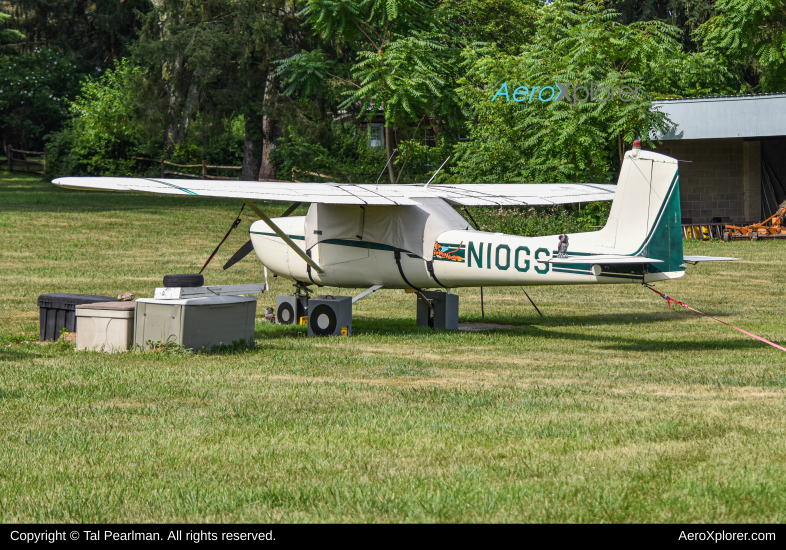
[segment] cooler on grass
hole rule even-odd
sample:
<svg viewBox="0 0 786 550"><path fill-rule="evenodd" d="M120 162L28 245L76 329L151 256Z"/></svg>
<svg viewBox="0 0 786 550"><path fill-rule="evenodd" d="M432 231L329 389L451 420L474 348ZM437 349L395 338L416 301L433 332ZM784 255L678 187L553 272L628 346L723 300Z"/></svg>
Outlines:
<svg viewBox="0 0 786 550"><path fill-rule="evenodd" d="M228 295L181 299L137 299L134 335L134 345L148 348L159 343L181 345L187 349L197 350L222 345L229 345L242 340L250 347L254 345L254 330L257 298L253 296L232 296Z"/></svg>
<svg viewBox="0 0 786 550"><path fill-rule="evenodd" d="M77 306L75 316L79 319L76 342L78 350L94 350L112 352L128 351L133 343L134 317L136 304L132 301L119 301L115 302L104 302Z"/></svg>
<svg viewBox="0 0 786 550"><path fill-rule="evenodd" d="M75 312L76 306L101 302L117 302L116 298L101 296L63 293L42 294L38 298L38 306L40 310L40 341L59 339L62 329L66 328L66 332L76 332L76 317Z"/></svg>

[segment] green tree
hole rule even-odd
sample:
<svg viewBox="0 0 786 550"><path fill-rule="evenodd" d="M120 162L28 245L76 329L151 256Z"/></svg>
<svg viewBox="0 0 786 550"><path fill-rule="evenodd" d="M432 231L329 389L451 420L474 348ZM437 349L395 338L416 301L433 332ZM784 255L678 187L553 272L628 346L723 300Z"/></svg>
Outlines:
<svg viewBox="0 0 786 550"><path fill-rule="evenodd" d="M47 148L47 175L53 177L65 175L113 175L128 176L137 174L137 165L131 157L136 154L150 153L145 148L144 130L140 126L141 118L137 109L140 102L139 92L142 79L142 71L127 61L121 61L115 70L107 70L101 77L86 79L79 95L69 106L72 117L62 133L55 135Z"/></svg>
<svg viewBox="0 0 786 550"><path fill-rule="evenodd" d="M652 130L665 127L668 122L663 114L650 108L653 98L705 93L716 90L724 69L709 55L684 53L678 40L679 30L658 20L625 25L619 23L617 13L594 2L579 4L559 1L542 8L536 31L538 39L523 49L519 55L508 55L495 48L468 48L464 53L466 75L459 92L469 113L477 121L471 133L471 142L460 144L456 174L465 181L606 181L616 169L624 148L638 135L647 143ZM574 86L639 89L638 100L623 102L618 96L606 101L554 101L559 94L557 82ZM505 82L508 96L497 95ZM554 93L541 96L550 86ZM579 90L579 97L585 97L587 92Z"/></svg>
<svg viewBox="0 0 786 550"><path fill-rule="evenodd" d="M438 139L447 123L457 125L460 112L453 85L458 78L460 43L451 32L453 25L440 3L426 0L370 0L358 2L351 0L308 0L300 13L326 44L332 45L335 50L348 50L352 53L339 60L326 58L321 52L301 53L284 61L277 73L285 79L290 94L295 90L309 91L314 89L315 77L328 74L332 81L331 86L344 96L336 109L350 109L362 119L383 111L385 119L387 158L393 154L393 128L415 123L424 117L428 119ZM392 163L388 171L389 182L395 181Z"/></svg>
<svg viewBox="0 0 786 550"><path fill-rule="evenodd" d="M25 35L26 39L18 44L16 51L21 54L29 53L40 47L46 46L78 59L80 70L90 73L97 67L104 69L112 67L115 61L128 54L128 47L135 38L140 26L139 15L148 12L151 8L150 0L42 0L14 0L13 5L11 25Z"/></svg>
<svg viewBox="0 0 786 550"><path fill-rule="evenodd" d="M276 125L273 119L276 115L278 89L272 66L273 60L291 53L288 44L297 44L300 29L293 3L285 0L211 0L200 2L181 0L154 0L154 8L146 19L144 29L134 49L134 58L137 64L145 68L151 103L166 121L164 134L169 153L173 154L185 145L192 122L199 116L203 121L202 130L213 128L225 133L228 125L238 115L243 116L245 131L242 178L255 180L260 175L274 178L274 167L264 161L275 143Z"/></svg>
<svg viewBox="0 0 786 550"><path fill-rule="evenodd" d="M676 39L681 43L685 51L698 51L698 44L694 41L693 32L715 14L714 7L716 0L606 0L605 6L619 12L620 22L626 25L638 22L659 20L681 30Z"/></svg>
<svg viewBox="0 0 786 550"><path fill-rule="evenodd" d="M532 40L538 15L538 9L542 3L538 0L444 0L441 4L442 13L452 23L451 31L456 33L466 45L481 42L495 45L499 50L513 55Z"/></svg>
<svg viewBox="0 0 786 550"><path fill-rule="evenodd" d="M705 50L726 57L738 75L742 89L769 92L783 91L786 87L786 5L783 0L717 0L715 7L717 14L697 29L696 36L702 43Z"/></svg>
<svg viewBox="0 0 786 550"><path fill-rule="evenodd" d="M9 143L18 148L39 150L43 148L45 136L59 129L68 116L68 102L76 97L79 90L80 75L77 67L78 61L72 57L63 55L54 50L40 48L26 55L0 56L0 129L4 147Z"/></svg>
<svg viewBox="0 0 786 550"><path fill-rule="evenodd" d="M24 40L24 35L16 29L4 28L12 17L10 15L0 12L0 48L5 44L7 44ZM2 52L1 48L0 52Z"/></svg>

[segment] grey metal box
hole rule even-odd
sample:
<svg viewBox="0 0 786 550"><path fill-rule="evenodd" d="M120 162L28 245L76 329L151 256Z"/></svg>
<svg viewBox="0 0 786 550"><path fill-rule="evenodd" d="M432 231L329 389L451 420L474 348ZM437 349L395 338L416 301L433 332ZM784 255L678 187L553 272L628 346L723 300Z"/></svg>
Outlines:
<svg viewBox="0 0 786 550"><path fill-rule="evenodd" d="M352 336L352 297L346 296L317 296L309 299L308 326L308 336Z"/></svg>
<svg viewBox="0 0 786 550"><path fill-rule="evenodd" d="M419 298L417 300L417 326L439 329L443 329L458 330L459 299L458 295L435 291L423 291L423 295L430 301L434 307L433 319L430 319L428 306Z"/></svg>
<svg viewBox="0 0 786 550"><path fill-rule="evenodd" d="M243 340L251 347L254 343L254 328L257 298L252 296L216 296L208 297L170 300L164 299L140 299L136 301L136 308L134 334L134 346L151 347L148 343L167 342L179 344L188 349L208 348L222 344L227 345Z"/></svg>
<svg viewBox="0 0 786 550"><path fill-rule="evenodd" d="M289 295L278 295L276 299L276 320L277 324L299 324L301 317L307 317L308 307L308 300L307 296Z"/></svg>

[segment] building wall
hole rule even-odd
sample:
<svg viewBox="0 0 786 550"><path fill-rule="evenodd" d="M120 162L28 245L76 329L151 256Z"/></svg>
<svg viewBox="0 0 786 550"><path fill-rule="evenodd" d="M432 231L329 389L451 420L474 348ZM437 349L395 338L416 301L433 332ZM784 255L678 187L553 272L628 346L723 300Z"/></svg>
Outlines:
<svg viewBox="0 0 786 550"><path fill-rule="evenodd" d="M761 185L761 141L749 141L747 140L743 142L743 197L744 209L743 216L744 218L743 223L762 220L761 213L762 194Z"/></svg>
<svg viewBox="0 0 786 550"><path fill-rule="evenodd" d="M762 160L766 161L773 175L777 181L772 182L775 189L777 201L782 201L786 200L786 139L783 138L779 139L766 139L761 141L761 148Z"/></svg>
<svg viewBox="0 0 786 550"><path fill-rule="evenodd" d="M760 208L760 155L759 142L744 142L742 138L722 139L672 140L662 142L656 151L686 162L680 163L680 193L682 217L691 219L691 223L710 223L715 216L736 223L758 220Z"/></svg>

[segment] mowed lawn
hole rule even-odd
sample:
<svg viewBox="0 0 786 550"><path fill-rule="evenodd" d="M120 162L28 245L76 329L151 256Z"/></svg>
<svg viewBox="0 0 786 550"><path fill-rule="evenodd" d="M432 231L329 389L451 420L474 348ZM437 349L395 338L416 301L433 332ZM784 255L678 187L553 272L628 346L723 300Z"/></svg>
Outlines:
<svg viewBox="0 0 786 550"><path fill-rule="evenodd" d="M355 305L353 338L309 339L302 328L257 324L255 350L194 355L175 350L118 355L78 352L66 343L38 345L37 295L52 292L150 296L166 273L196 272L235 218L240 201L68 191L38 179L1 172L0 183L0 521L13 522L783 522L786 517L786 354L692 312L668 310L664 300L639 285L528 288L546 317L538 317L519 288L485 290L486 320L513 326L482 333L434 331L415 328L415 297L400 291L381 291ZM682 280L656 286L690 305L778 343L786 344L784 261L786 242L685 242L687 253L741 257L743 262L692 266ZM263 269L252 255L225 273L220 266L247 238L249 216L205 272L209 284L261 282ZM478 289L461 289L461 321L481 321ZM260 297L258 316L292 287L283 279L272 279L272 292ZM268 212L279 213L288 205L269 205ZM328 293L352 294L358 291L329 289Z"/></svg>

